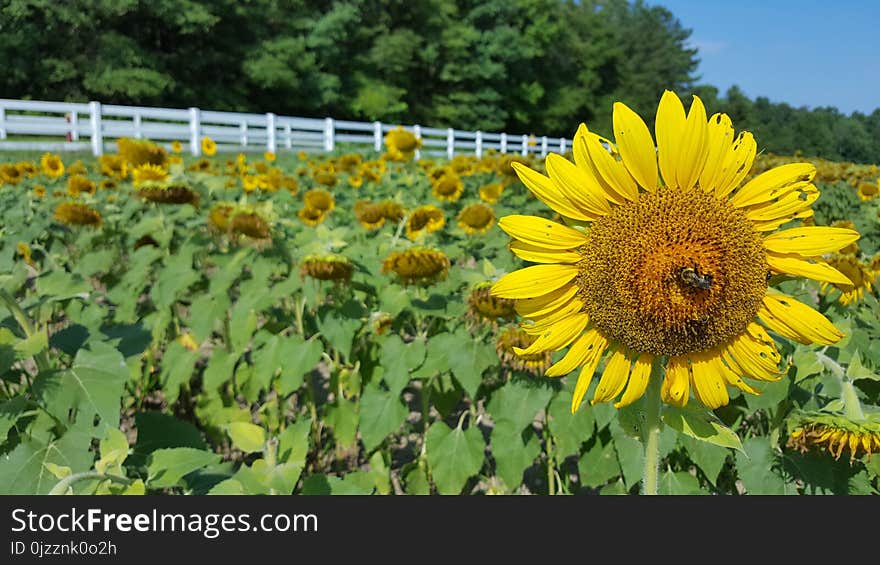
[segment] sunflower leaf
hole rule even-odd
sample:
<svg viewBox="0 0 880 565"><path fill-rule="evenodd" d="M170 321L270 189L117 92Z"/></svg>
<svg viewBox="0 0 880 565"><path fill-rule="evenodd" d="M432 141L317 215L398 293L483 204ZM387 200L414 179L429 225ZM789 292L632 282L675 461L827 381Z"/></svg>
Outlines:
<svg viewBox="0 0 880 565"><path fill-rule="evenodd" d="M662 417L663 422L679 432L694 438L698 440L743 451L742 444L735 432L721 423L712 413L704 409L691 406L680 408L666 405Z"/></svg>

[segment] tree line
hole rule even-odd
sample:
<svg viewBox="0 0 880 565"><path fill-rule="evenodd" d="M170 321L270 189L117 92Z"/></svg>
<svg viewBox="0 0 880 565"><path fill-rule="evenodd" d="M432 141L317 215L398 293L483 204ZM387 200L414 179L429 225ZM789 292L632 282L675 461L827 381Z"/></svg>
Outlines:
<svg viewBox="0 0 880 565"><path fill-rule="evenodd" d="M118 0L113 2L2 0L0 4L0 55L7 64L0 78L3 97L80 101L244 111L272 111L279 114L421 124L475 130L571 136L580 121L609 136L613 101L622 100L651 122L662 90L669 88L684 96L698 92L712 111L728 111L738 129L751 129L764 150L789 154L797 150L827 158L880 163L880 112L847 116L832 108L795 108L761 98L751 100L735 87L723 94L695 80L699 52L688 45L690 33L667 8L624 0L255 0Z"/></svg>

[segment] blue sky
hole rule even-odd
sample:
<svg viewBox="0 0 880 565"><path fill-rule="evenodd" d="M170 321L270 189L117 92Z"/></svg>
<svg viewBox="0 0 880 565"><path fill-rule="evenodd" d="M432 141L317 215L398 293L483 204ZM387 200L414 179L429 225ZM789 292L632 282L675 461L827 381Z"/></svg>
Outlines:
<svg viewBox="0 0 880 565"><path fill-rule="evenodd" d="M734 1L712 0L646 0L646 4L666 6L685 27L692 30L691 41L698 49L700 83L715 85L724 94L729 86L736 84L750 97L764 96L775 102L785 102L796 107L835 106L846 115L854 111L869 113L880 106L880 0L844 0L836 2L813 0L744 0Z"/></svg>

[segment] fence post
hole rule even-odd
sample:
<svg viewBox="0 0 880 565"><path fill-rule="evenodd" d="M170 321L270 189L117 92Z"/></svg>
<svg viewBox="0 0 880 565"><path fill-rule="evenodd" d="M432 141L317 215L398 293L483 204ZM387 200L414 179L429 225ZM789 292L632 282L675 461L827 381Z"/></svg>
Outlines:
<svg viewBox="0 0 880 565"><path fill-rule="evenodd" d="M287 149L292 149L292 134L290 122L286 121L284 125L285 145Z"/></svg>
<svg viewBox="0 0 880 565"><path fill-rule="evenodd" d="M547 155L548 149L548 140L547 136L542 136L541 151L541 156L544 157Z"/></svg>
<svg viewBox="0 0 880 565"><path fill-rule="evenodd" d="M5 119L6 118L5 111L4 107L0 106L0 139L6 139L7 135Z"/></svg>
<svg viewBox="0 0 880 565"><path fill-rule="evenodd" d="M196 107L189 107L189 114L190 144L190 151L193 156L199 156L201 152L200 135L201 137L200 110Z"/></svg>
<svg viewBox="0 0 880 565"><path fill-rule="evenodd" d="M274 153L276 153L276 128L275 113L266 113L267 125L267 151Z"/></svg>
<svg viewBox="0 0 880 565"><path fill-rule="evenodd" d="M528 153L528 136L524 133L521 138L522 142L521 154L525 157Z"/></svg>
<svg viewBox="0 0 880 565"><path fill-rule="evenodd" d="M246 121L242 121L239 128L240 134L240 146L248 146L248 127Z"/></svg>
<svg viewBox="0 0 880 565"><path fill-rule="evenodd" d="M69 132L69 136L71 141L79 141L78 120L78 113L74 111L69 114L70 119L69 120L70 127Z"/></svg>
<svg viewBox="0 0 880 565"><path fill-rule="evenodd" d="M560 154L565 154L566 150L566 139L564 138L560 138L559 143Z"/></svg>
<svg viewBox="0 0 880 565"><path fill-rule="evenodd" d="M140 113L135 112L133 116L133 122L134 134L135 138L140 139L143 137L142 128L142 119Z"/></svg>
<svg viewBox="0 0 880 565"><path fill-rule="evenodd" d="M482 156L482 132L477 130L475 140L475 154L478 159Z"/></svg>
<svg viewBox="0 0 880 565"><path fill-rule="evenodd" d="M501 133L500 136L500 152L503 154L507 152L507 134L505 133Z"/></svg>
<svg viewBox="0 0 880 565"><path fill-rule="evenodd" d="M417 140L419 140L422 138L420 125L413 125L413 132ZM417 148L414 153L414 158L417 160L421 158L421 151Z"/></svg>
<svg viewBox="0 0 880 565"><path fill-rule="evenodd" d="M447 151L447 158L451 160L454 158L454 153L455 133L453 128L447 128L447 145L446 149Z"/></svg>
<svg viewBox="0 0 880 565"><path fill-rule="evenodd" d="M382 151L383 144L382 125L381 121L374 121L373 124L374 146L374 150L378 152Z"/></svg>
<svg viewBox="0 0 880 565"><path fill-rule="evenodd" d="M329 117L325 119L324 134L324 150L328 152L333 151L335 146L335 127L334 120Z"/></svg>
<svg viewBox="0 0 880 565"><path fill-rule="evenodd" d="M101 102L91 101L89 104L90 119L91 135L91 141L92 151L94 156L99 156L103 154L103 140L102 131L101 108Z"/></svg>

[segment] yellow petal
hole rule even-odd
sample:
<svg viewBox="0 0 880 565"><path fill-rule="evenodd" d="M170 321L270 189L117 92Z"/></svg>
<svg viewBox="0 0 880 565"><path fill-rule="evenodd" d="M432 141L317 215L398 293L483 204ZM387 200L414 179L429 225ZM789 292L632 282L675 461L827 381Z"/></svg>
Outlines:
<svg viewBox="0 0 880 565"><path fill-rule="evenodd" d="M647 126L638 114L622 103L616 102L613 107L613 127L617 146L624 164L638 183L647 190L653 191L657 188L658 182L657 155L653 140Z"/></svg>
<svg viewBox="0 0 880 565"><path fill-rule="evenodd" d="M735 140L731 149L724 158L721 168L713 182L716 197L723 198L736 188L751 169L757 150L757 145L752 134L748 132L741 132Z"/></svg>
<svg viewBox="0 0 880 565"><path fill-rule="evenodd" d="M686 121L684 132L679 141L680 145L676 162L676 178L681 189L689 189L697 182L704 167L708 152L707 138L708 134L707 118L705 108L699 97L694 94L693 99Z"/></svg>
<svg viewBox="0 0 880 565"><path fill-rule="evenodd" d="M687 404L689 397L689 382L690 380L688 362L687 357L682 356L670 358L667 363L664 380L661 387L661 399L668 404L679 407L683 407Z"/></svg>
<svg viewBox="0 0 880 565"><path fill-rule="evenodd" d="M604 345L599 352L590 357L583 367L578 377L572 397L571 411L573 415L580 405L587 390L604 351Z"/></svg>
<svg viewBox="0 0 880 565"><path fill-rule="evenodd" d="M655 134L658 150L658 161L661 175L666 186L677 186L676 170L680 148L680 140L684 132L686 123L686 117L683 105L678 97L674 92L667 90L662 95L655 118Z"/></svg>
<svg viewBox="0 0 880 565"><path fill-rule="evenodd" d="M618 205L623 203L627 200L621 196L603 179L601 174L593 162L588 150L587 139L593 135L586 126L582 122L579 126L572 143L572 150L576 166L586 175L592 180L590 186L599 188L604 199L610 202Z"/></svg>
<svg viewBox="0 0 880 565"><path fill-rule="evenodd" d="M811 260L802 258L796 255L782 255L769 252L766 255L767 262L771 269L779 273L784 273L808 278L820 281L840 284L846 286L853 286L853 282L841 272L828 264L823 262L811 262Z"/></svg>
<svg viewBox="0 0 880 565"><path fill-rule="evenodd" d="M514 347L513 349L516 354L521 356L550 351L556 351L566 346L579 336L589 321L589 316L585 313L572 315L554 324L546 330L530 345L525 349Z"/></svg>
<svg viewBox="0 0 880 565"><path fill-rule="evenodd" d="M514 299L539 297L567 285L579 272L577 266L567 265L535 265L509 273L496 282L490 290L490 295Z"/></svg>
<svg viewBox="0 0 880 565"><path fill-rule="evenodd" d="M550 152L545 161L545 166L549 175L566 198L570 202L592 220L610 213L611 208L598 181L586 172L560 155Z"/></svg>
<svg viewBox="0 0 880 565"><path fill-rule="evenodd" d="M576 263L584 258L580 254L573 251L559 250L550 250L520 241L514 240L509 245L510 250L518 257L524 260L537 263L564 263L569 264Z"/></svg>
<svg viewBox="0 0 880 565"><path fill-rule="evenodd" d="M721 356L716 355L709 361L729 385L734 386L745 392L756 395L760 394L760 391L754 388L743 380L741 375L734 371L734 367L739 371L739 367L733 362L729 353L722 353Z"/></svg>
<svg viewBox="0 0 880 565"><path fill-rule="evenodd" d="M692 355L692 364L691 368L692 384L695 397L708 408L715 409L728 404L729 398L722 372L718 370L713 360L718 358L717 354L712 355L704 354Z"/></svg>
<svg viewBox="0 0 880 565"><path fill-rule="evenodd" d="M599 382L595 390L591 403L604 402L612 399L619 395L623 390L626 384L630 369L631 364L623 347L619 347L611 356L606 364Z"/></svg>
<svg viewBox="0 0 880 565"><path fill-rule="evenodd" d="M545 376L550 377L562 376L567 374L591 360L593 356L600 356L607 346L607 341L605 337L594 328L590 328L575 340L564 357L553 365L545 372Z"/></svg>
<svg viewBox="0 0 880 565"><path fill-rule="evenodd" d="M555 183L549 178L520 163L512 162L511 166L525 186L539 199L556 212L563 216L582 221L589 221L590 217L578 208L564 196Z"/></svg>
<svg viewBox="0 0 880 565"><path fill-rule="evenodd" d="M815 166L809 163L792 163L776 167L757 176L744 185L733 197L730 202L737 207L744 207L772 200L796 189L791 187L802 186L809 183L815 175L816 171Z"/></svg>
<svg viewBox="0 0 880 565"><path fill-rule="evenodd" d="M763 381L776 381L782 376L778 368L778 351L773 347L759 342L746 333L736 338L728 345L727 350L740 369L741 374Z"/></svg>
<svg viewBox="0 0 880 565"><path fill-rule="evenodd" d="M515 300L515 309L520 315L530 318L542 316L556 310L571 301L579 289L576 285L571 285L534 298Z"/></svg>
<svg viewBox="0 0 880 565"><path fill-rule="evenodd" d="M769 294L764 297L763 304L763 309L759 311L759 315L763 321L775 331L777 327L782 326L800 338L795 341L806 344L815 343L823 345L832 345L844 337L843 333L821 313L793 298L782 294ZM767 317L763 315L764 309L771 315Z"/></svg>
<svg viewBox="0 0 880 565"><path fill-rule="evenodd" d="M809 257L813 257L839 250L859 239L860 235L857 231L845 228L812 226L787 229L765 237L764 246L766 250L784 254L790 253Z"/></svg>
<svg viewBox="0 0 880 565"><path fill-rule="evenodd" d="M539 335L543 333L554 325L563 320L580 313L583 308L583 303L579 299L574 298L557 310L548 313L538 318L533 318L530 323L526 322L520 325L521 329L530 335Z"/></svg>
<svg viewBox="0 0 880 565"><path fill-rule="evenodd" d="M702 189L708 192L713 192L716 186L715 181L722 169L725 158L731 150L734 137L734 130L730 118L725 114L716 113L709 119L707 129L707 143L708 149L706 163L700 176L699 184Z"/></svg>
<svg viewBox="0 0 880 565"><path fill-rule="evenodd" d="M626 388L620 400L614 404L615 408L620 408L631 404L643 396L650 379L654 356L649 354L643 353L637 359L633 365Z"/></svg>
<svg viewBox="0 0 880 565"><path fill-rule="evenodd" d="M746 209L746 216L754 222L764 222L781 219L787 221L795 218L798 213L807 208L818 198L819 193L812 184L807 184L802 187L781 197L775 201L752 206Z"/></svg>
<svg viewBox="0 0 880 565"><path fill-rule="evenodd" d="M500 219L498 225L511 236L523 242L550 250L568 250L579 247L588 241L588 236L582 232L542 217L522 215L508 215Z"/></svg>
<svg viewBox="0 0 880 565"><path fill-rule="evenodd" d="M608 187L622 197L631 201L638 198L638 186L624 164L616 159L601 143L599 136L592 134L588 134L585 139L588 151L593 164Z"/></svg>

